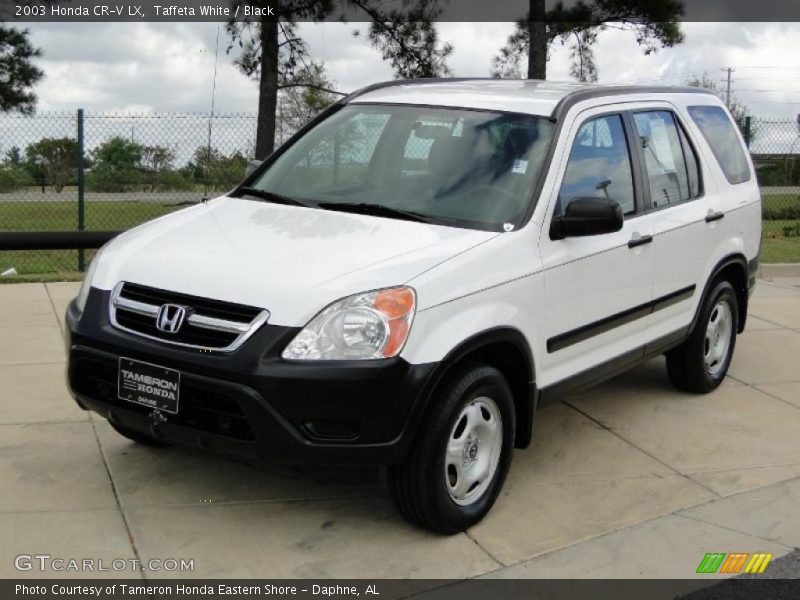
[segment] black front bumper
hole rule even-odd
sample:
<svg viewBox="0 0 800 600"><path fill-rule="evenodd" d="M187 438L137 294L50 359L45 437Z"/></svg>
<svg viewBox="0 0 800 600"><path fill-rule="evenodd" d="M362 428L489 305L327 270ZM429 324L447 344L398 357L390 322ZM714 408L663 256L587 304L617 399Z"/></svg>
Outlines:
<svg viewBox="0 0 800 600"><path fill-rule="evenodd" d="M68 362L67 377L71 393L82 408L95 411L113 422L168 442L198 447L212 452L262 464L308 466L367 466L398 464L404 460L425 405L436 364L412 365L400 358L377 361L293 362L280 359L280 353L299 329L265 324L240 349L226 355L172 346L118 330L110 324L108 316L109 293L92 289L82 317L72 303L66 313ZM181 397L178 415L154 415L152 409L117 398L117 373L119 357L128 357L181 371Z"/></svg>

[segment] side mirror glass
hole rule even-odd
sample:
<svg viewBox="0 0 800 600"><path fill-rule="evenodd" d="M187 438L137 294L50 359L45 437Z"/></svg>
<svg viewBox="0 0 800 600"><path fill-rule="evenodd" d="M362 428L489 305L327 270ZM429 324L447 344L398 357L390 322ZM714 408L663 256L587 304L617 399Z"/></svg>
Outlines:
<svg viewBox="0 0 800 600"><path fill-rule="evenodd" d="M572 200L567 206L563 215L554 218L551 225L550 232L551 239L556 240L572 237L590 236L615 232L620 230L623 226L623 215L621 207L617 202L607 198L595 197L579 197Z"/></svg>

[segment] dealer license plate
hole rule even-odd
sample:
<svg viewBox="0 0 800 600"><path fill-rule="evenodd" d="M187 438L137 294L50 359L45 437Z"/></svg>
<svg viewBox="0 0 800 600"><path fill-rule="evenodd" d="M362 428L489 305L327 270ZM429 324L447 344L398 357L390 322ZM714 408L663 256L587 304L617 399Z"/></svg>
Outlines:
<svg viewBox="0 0 800 600"><path fill-rule="evenodd" d="M179 371L148 363L122 357L119 360L118 387L118 398L169 413L177 414L179 405L180 377Z"/></svg>

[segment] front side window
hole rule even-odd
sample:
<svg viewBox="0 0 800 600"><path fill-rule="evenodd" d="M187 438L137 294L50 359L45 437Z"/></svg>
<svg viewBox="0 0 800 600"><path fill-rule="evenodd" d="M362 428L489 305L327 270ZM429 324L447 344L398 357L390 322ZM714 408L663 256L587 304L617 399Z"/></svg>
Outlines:
<svg viewBox="0 0 800 600"><path fill-rule="evenodd" d="M251 190L290 198L312 207L387 216L408 217L440 224L495 230L518 220L527 211L555 126L545 117L502 114L483 111L406 106L352 105L344 107L312 129L282 154L248 186Z"/></svg>
<svg viewBox="0 0 800 600"><path fill-rule="evenodd" d="M736 184L745 182L750 179L750 169L739 138L736 133L734 125L725 110L717 106L693 106L687 108L691 117L697 125L710 147L729 183Z"/></svg>
<svg viewBox="0 0 800 600"><path fill-rule="evenodd" d="M644 158L652 207L660 207L685 201L699 195L699 185L697 171L697 160L688 142L684 144L679 127L670 111L654 111L638 112L633 115L636 129ZM687 151L691 156L686 156Z"/></svg>
<svg viewBox="0 0 800 600"><path fill-rule="evenodd" d="M570 153L564 177L559 194L557 214L561 213L571 201L577 198L602 197L616 201L622 208L624 214L634 213L635 207L631 160L621 115L609 115L592 119L583 124L579 130Z"/></svg>

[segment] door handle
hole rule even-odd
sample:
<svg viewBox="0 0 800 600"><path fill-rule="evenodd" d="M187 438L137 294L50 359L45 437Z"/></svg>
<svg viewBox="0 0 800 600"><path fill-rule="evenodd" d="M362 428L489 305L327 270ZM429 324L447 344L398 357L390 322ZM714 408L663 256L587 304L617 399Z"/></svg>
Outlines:
<svg viewBox="0 0 800 600"><path fill-rule="evenodd" d="M644 236L633 237L627 244L629 248L635 248L635 247L650 243L654 240L652 235L642 235Z"/></svg>
<svg viewBox="0 0 800 600"><path fill-rule="evenodd" d="M705 222L708 223L723 219L726 213L717 211L709 210L709 211L705 218Z"/></svg>

